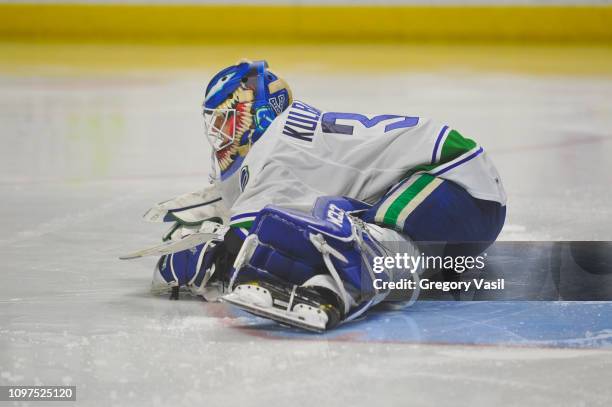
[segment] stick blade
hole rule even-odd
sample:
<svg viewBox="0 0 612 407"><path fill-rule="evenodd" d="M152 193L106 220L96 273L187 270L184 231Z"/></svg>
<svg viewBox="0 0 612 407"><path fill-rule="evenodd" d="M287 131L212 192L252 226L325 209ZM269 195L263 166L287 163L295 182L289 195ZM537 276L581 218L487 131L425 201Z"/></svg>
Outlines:
<svg viewBox="0 0 612 407"><path fill-rule="evenodd" d="M178 252L189 249L198 245L214 239L219 239L223 238L214 233L196 233L187 236L180 240L176 241L168 241L157 245L120 256L119 259L124 260L129 260L149 256L161 256Z"/></svg>

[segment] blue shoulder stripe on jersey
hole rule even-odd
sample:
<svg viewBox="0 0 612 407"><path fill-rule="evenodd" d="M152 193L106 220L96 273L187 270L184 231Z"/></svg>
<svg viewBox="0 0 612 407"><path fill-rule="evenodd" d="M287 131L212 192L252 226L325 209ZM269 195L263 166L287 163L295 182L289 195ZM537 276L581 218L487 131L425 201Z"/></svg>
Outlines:
<svg viewBox="0 0 612 407"><path fill-rule="evenodd" d="M432 153L431 164L435 164L438 151L439 147L440 147L440 143L444 135L448 129L448 125L444 125L439 133L435 142L434 148Z"/></svg>
<svg viewBox="0 0 612 407"><path fill-rule="evenodd" d="M479 149L468 156L460 160L455 162L451 162L450 165L447 166L443 168L440 168L435 171L430 172L431 175L438 176L449 171L450 170L471 160L479 155L484 152L484 150L481 146Z"/></svg>

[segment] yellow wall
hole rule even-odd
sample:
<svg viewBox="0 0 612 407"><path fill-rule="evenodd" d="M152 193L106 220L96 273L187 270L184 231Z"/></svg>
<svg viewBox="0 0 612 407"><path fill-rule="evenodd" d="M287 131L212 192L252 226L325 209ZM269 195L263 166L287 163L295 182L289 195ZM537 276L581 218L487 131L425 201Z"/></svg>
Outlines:
<svg viewBox="0 0 612 407"><path fill-rule="evenodd" d="M63 5L0 4L0 40L9 40L181 42L281 43L306 42L355 42L458 41L540 41L564 42L568 41L612 43L612 6L606 6L397 6L387 7L365 6L300 6L276 5L272 6L154 5L67 4Z"/></svg>

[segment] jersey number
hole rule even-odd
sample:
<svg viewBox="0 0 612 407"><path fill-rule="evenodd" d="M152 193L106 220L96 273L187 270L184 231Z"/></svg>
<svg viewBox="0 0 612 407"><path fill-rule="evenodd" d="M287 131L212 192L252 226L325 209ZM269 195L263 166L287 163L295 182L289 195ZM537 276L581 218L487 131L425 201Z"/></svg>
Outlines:
<svg viewBox="0 0 612 407"><path fill-rule="evenodd" d="M366 116L361 114L355 113L327 112L323 114L321 121L322 129L323 133L345 134L352 135L354 130L354 126L335 123L338 119L342 120L357 121L366 128L370 128L375 126L382 122L394 120L394 122L387 124L384 129L385 133L395 129L413 127L418 124L419 118L413 117L394 115L379 115L375 116L370 119Z"/></svg>

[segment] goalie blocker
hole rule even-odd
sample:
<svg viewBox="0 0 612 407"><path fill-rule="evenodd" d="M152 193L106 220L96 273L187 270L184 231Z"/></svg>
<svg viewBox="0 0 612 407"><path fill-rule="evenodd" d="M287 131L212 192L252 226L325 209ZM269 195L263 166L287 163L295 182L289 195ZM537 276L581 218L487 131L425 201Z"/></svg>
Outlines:
<svg viewBox="0 0 612 407"><path fill-rule="evenodd" d="M387 269L376 275L372 269L373 257L392 255L400 250L413 252L408 255L418 255L418 249L410 240L395 231L364 222L358 218L358 214L368 209L368 205L348 198L332 197L322 197L317 200L311 214L296 211L269 205L259 213L234 263L234 271L229 284L231 292L221 299L251 313L293 326L319 332L332 328L341 322L352 320L386 298L390 291L375 289L373 280L393 281L402 278L418 279L418 272L400 276L395 269ZM414 301L419 292L413 292L408 301Z"/></svg>

